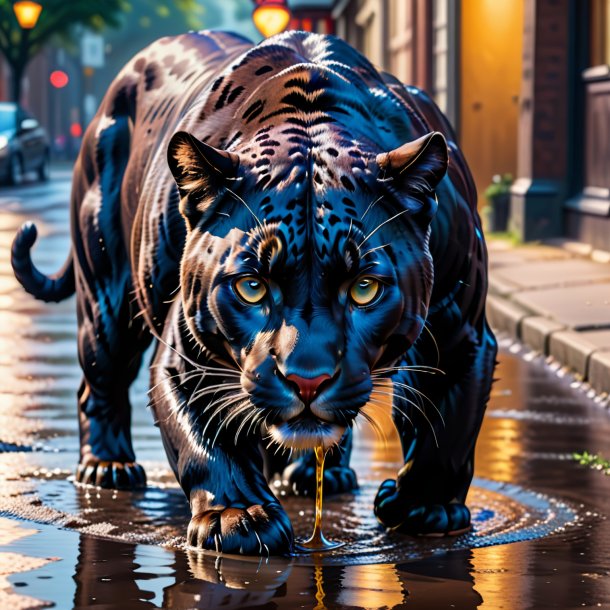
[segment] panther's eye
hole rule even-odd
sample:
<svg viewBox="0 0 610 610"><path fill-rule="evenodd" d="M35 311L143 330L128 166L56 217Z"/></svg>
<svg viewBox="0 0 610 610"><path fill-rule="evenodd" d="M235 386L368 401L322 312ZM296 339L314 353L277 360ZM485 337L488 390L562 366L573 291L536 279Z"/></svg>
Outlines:
<svg viewBox="0 0 610 610"><path fill-rule="evenodd" d="M351 287L349 293L352 300L357 306L365 306L371 303L378 295L381 289L381 285L379 281L370 277L361 277Z"/></svg>
<svg viewBox="0 0 610 610"><path fill-rule="evenodd" d="M267 293L267 288L265 284L254 276L246 276L236 280L234 286L237 293L247 304L257 304L263 300Z"/></svg>

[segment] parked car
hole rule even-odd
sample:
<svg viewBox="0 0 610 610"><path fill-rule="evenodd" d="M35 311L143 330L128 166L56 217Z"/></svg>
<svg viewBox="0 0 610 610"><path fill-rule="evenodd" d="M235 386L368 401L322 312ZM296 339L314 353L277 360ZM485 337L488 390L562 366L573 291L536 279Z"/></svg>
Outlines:
<svg viewBox="0 0 610 610"><path fill-rule="evenodd" d="M7 102L0 102L0 178L4 182L10 184L19 184L22 180L25 173L29 171L36 171L40 180L45 181L49 176L49 139L46 131L33 116L15 103Z"/></svg>

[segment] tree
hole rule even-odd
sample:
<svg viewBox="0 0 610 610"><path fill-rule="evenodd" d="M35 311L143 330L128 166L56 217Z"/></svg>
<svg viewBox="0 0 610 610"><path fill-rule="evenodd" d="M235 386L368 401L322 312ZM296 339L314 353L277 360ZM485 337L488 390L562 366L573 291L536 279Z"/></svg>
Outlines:
<svg viewBox="0 0 610 610"><path fill-rule="evenodd" d="M5 58L11 70L11 96L13 101L20 101L22 80L28 63L47 43L56 38L60 39L65 43L73 42L79 27L99 32L107 28L119 28L123 23L121 16L132 9L130 0L38 0L43 8L36 26L33 30L22 29L19 25L13 10L13 0L0 0L0 52ZM186 15L197 7L197 0L174 0L173 4ZM157 0L146 0L152 10L161 13L167 9L165 2Z"/></svg>

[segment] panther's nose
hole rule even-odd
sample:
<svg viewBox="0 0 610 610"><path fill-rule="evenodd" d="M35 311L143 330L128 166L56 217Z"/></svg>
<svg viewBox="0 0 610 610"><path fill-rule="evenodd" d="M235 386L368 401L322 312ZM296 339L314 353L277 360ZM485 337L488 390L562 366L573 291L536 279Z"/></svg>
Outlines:
<svg viewBox="0 0 610 610"><path fill-rule="evenodd" d="M314 398L319 394L320 387L323 383L331 378L331 376L327 374L323 374L313 378L307 378L301 377L295 374L289 374L286 378L297 386L299 395L303 402L307 404L311 403Z"/></svg>

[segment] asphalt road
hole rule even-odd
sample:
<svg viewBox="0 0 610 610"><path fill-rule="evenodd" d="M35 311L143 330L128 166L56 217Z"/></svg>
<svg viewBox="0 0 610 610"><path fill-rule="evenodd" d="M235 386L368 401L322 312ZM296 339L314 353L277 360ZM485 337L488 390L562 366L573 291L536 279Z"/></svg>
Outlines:
<svg viewBox="0 0 610 610"><path fill-rule="evenodd" d="M573 452L601 452L610 458L610 419L600 401L584 394L573 381L507 341L503 343L494 391L478 445L475 482L469 498L476 527L471 534L451 540L415 540L382 532L372 518L371 502L377 483L397 470L397 447L390 433L386 447L365 428L359 434L354 461L362 484L360 493L327 501L327 531L349 542L337 555L258 562L198 554L183 550L188 508L168 469L158 435L145 408L146 372L133 387L135 446L152 482L146 492L135 494L76 488L71 481L78 449L75 395L80 376L76 360L74 300L51 306L34 301L19 288L10 270L9 251L14 232L24 219L36 219L40 235L33 257L41 269L52 273L61 267L69 249L68 204L70 171L55 170L49 184L29 182L15 189L0 188L0 608L56 607L61 608L318 608L475 608L496 609L610 607L610 528L607 521L610 478L599 470L584 468L571 459ZM311 500L283 498L298 531L305 533L311 525Z"/></svg>

